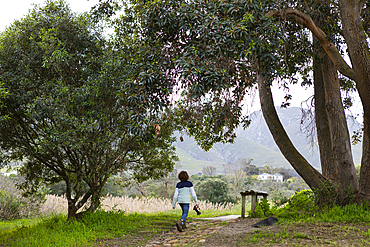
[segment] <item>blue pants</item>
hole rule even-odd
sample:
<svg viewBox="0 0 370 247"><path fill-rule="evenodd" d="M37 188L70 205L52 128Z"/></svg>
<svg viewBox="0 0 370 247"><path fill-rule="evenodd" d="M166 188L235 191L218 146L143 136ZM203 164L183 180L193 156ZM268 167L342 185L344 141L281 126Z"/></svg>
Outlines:
<svg viewBox="0 0 370 247"><path fill-rule="evenodd" d="M185 222L188 215L189 209L189 205L191 204L187 203L179 203L180 206L182 210L182 215L181 220L183 220Z"/></svg>

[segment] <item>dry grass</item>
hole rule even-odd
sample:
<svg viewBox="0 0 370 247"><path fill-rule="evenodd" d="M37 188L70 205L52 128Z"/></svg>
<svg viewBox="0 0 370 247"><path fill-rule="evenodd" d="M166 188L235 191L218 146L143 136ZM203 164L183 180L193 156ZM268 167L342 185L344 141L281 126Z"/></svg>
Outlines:
<svg viewBox="0 0 370 247"><path fill-rule="evenodd" d="M119 210L127 212L150 213L163 212L167 211L172 210L172 200L168 199L156 198L131 198L127 196L122 197L106 196L102 201L102 208L104 211ZM67 214L67 198L53 195L46 195L46 202L41 206L40 213L44 215L57 214L62 213ZM203 201L199 201L199 205L202 210L220 210L231 209L235 204L217 205L219 204L214 205L210 203ZM178 204L176 207L179 208Z"/></svg>
<svg viewBox="0 0 370 247"><path fill-rule="evenodd" d="M67 205L67 200L65 197L61 196L50 195L46 195L45 199L46 199L45 203L41 205L40 212L41 215L45 215L60 214L60 213L67 214L68 210L67 209L68 203Z"/></svg>

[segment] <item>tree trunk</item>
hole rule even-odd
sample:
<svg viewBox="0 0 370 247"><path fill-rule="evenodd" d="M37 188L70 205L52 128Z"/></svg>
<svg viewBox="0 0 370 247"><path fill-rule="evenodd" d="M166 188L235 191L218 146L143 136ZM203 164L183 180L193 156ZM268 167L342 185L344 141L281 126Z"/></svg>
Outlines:
<svg viewBox="0 0 370 247"><path fill-rule="evenodd" d="M101 203L101 193L96 191L97 192L92 192L91 201L89 208L85 211L89 212L94 212L100 207Z"/></svg>
<svg viewBox="0 0 370 247"><path fill-rule="evenodd" d="M72 198L72 192L71 185L68 175L67 177L65 173L63 174L63 178L66 183L66 196L68 204L68 209L67 207L68 214L67 219L68 221L76 218L76 216L78 209L76 204L76 200Z"/></svg>
<svg viewBox="0 0 370 247"><path fill-rule="evenodd" d="M370 178L370 150L369 146L370 136L370 130L368 125L370 124L370 65L369 50L366 38L361 21L359 7L359 0L339 0L339 7L342 19L343 33L348 49L355 76L356 87L360 96L364 111L364 122L363 143L360 182L360 194L362 198L370 199L370 185L367 184Z"/></svg>
<svg viewBox="0 0 370 247"><path fill-rule="evenodd" d="M341 99L340 86L336 68L330 59L320 47L314 51L315 56L314 61L315 109L315 114L317 125L317 132L319 143L320 153L323 175L337 187L338 193L340 203L345 204L349 194L357 194L359 189L357 177L355 169L351 150L350 137L348 131L347 123L343 106Z"/></svg>
<svg viewBox="0 0 370 247"><path fill-rule="evenodd" d="M67 198L68 204L68 214L67 219L68 221L76 218L77 212L78 210L76 206L75 201L70 198Z"/></svg>
<svg viewBox="0 0 370 247"><path fill-rule="evenodd" d="M341 100L340 85L336 69L328 56L324 56L323 72L326 100L326 107L331 139L331 145L333 153L333 161L335 170L334 175L335 183L339 189L339 198L340 202L344 203L349 194L357 194L359 190L357 177L352 155L350 138L346 119L342 101Z"/></svg>
<svg viewBox="0 0 370 247"><path fill-rule="evenodd" d="M322 176L315 168L310 165L307 161L298 151L294 146L287 134L280 121L275 108L271 92L270 86L266 84L262 76L261 75L257 75L258 86L259 90L259 94L261 106L264 118L271 133L277 145L284 156L292 166L308 185L312 189L316 189L321 188L322 183L326 181L325 177Z"/></svg>
<svg viewBox="0 0 370 247"><path fill-rule="evenodd" d="M359 183L360 185L360 193L362 198L366 199L370 199L370 164L370 156L368 155L363 155L365 154L369 154L370 152L370 142L369 138L370 128L370 124L366 118L364 118L364 131L362 145L362 151L363 153L361 162L360 177Z"/></svg>
<svg viewBox="0 0 370 247"><path fill-rule="evenodd" d="M316 127L319 150L320 155L321 167L323 176L327 178L332 184L335 180L336 174L336 170L334 166L333 160L334 154L333 156L331 141L329 124L326 109L326 102L324 82L323 73L323 60L324 54L322 49L316 45L314 45L313 70L314 88L315 110L315 123Z"/></svg>

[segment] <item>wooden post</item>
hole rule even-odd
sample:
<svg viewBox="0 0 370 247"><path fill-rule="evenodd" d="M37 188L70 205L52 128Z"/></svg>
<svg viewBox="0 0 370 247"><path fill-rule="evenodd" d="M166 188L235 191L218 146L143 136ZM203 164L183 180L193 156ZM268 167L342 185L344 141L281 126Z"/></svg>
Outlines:
<svg viewBox="0 0 370 247"><path fill-rule="evenodd" d="M245 207L246 199L246 195L242 194L242 205L241 218L244 219L245 217Z"/></svg>
<svg viewBox="0 0 370 247"><path fill-rule="evenodd" d="M251 214L252 216L255 212L255 210L257 199L257 193L255 194L251 194Z"/></svg>
<svg viewBox="0 0 370 247"><path fill-rule="evenodd" d="M251 196L251 214L252 216L255 212L255 211L257 200L257 196L259 195L264 197L264 199L267 199L268 193L262 191L258 191L250 190L251 191L240 192L240 193L242 197L242 208L241 217L244 218L245 218L245 212L246 196L249 195Z"/></svg>

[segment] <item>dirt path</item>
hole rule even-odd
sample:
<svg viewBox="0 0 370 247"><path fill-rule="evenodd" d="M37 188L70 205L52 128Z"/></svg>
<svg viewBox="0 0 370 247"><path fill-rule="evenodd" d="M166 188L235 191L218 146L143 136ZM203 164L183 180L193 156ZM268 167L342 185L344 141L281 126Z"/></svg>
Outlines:
<svg viewBox="0 0 370 247"><path fill-rule="evenodd" d="M249 228L247 225L246 219L241 220L234 216L225 216L221 217L202 219L198 219L190 221L187 226L188 228L182 232L178 232L175 226L171 230L153 238L145 245L146 247L183 246L208 246L208 244L212 238L212 236L222 235L226 234L231 236L235 233L242 233L246 231L252 231L256 229L250 226L260 220L258 219L248 219ZM220 246L218 241L216 244L211 246Z"/></svg>
<svg viewBox="0 0 370 247"><path fill-rule="evenodd" d="M323 222L313 223L293 223L277 224L270 226L259 228L252 227L252 225L260 221L262 219L249 218L244 219L240 219L220 220L222 219L204 221L194 220L188 225L188 229L181 233L174 227L169 231L150 239L144 246L149 247L173 247L171 246L191 247L195 246L216 247L253 246L370 246L370 226L362 224L340 223L327 223Z"/></svg>
<svg viewBox="0 0 370 247"><path fill-rule="evenodd" d="M155 234L143 231L141 236L132 237L128 236L121 237L123 238L100 241L99 246L129 246L136 247L140 246L149 247L195 247L199 246L206 247L224 247L247 246L319 246L370 246L370 225L366 224L338 223L316 222L318 223L294 223L284 222L284 224L277 224L260 228L251 227L262 219L252 218L248 218L242 219L229 216L217 218L207 219L189 219L188 228L183 232L178 232L174 224L168 228L168 224L162 233Z"/></svg>

